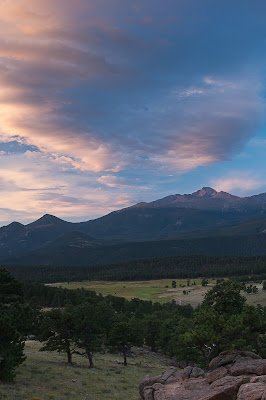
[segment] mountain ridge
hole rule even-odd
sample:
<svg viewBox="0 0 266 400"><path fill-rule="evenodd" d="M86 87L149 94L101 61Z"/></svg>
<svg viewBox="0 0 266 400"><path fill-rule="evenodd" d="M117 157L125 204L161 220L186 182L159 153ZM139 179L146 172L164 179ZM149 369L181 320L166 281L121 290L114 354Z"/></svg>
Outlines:
<svg viewBox="0 0 266 400"><path fill-rule="evenodd" d="M93 220L75 223L66 221L50 214L45 214L37 220L25 225L15 222L0 228L0 261L19 256L42 248L49 245L60 238L61 242L78 241L82 247L82 242L91 241L89 247L93 247L92 243L102 245L118 243L173 239L182 239L182 235L187 239L202 237L222 235L231 236L245 234L258 234L266 232L266 192L249 197L238 197L225 192L219 192L209 187L205 187L191 194L180 194L172 195L147 203L140 203L108 214ZM88 236L91 239L76 235L76 239L66 235L74 231Z"/></svg>
<svg viewBox="0 0 266 400"><path fill-rule="evenodd" d="M266 193L262 193L257 195L241 197L233 195L229 193L222 191L218 192L214 189L210 187L204 187L190 194L180 194L170 195L160 199L147 203L141 203L132 207L141 206L152 207L156 207L164 205L175 207L182 205L182 207L194 208L201 209L213 209L228 210L232 209L235 210L239 210L247 208L252 209L257 209L261 206L265 209L266 199Z"/></svg>
<svg viewBox="0 0 266 400"><path fill-rule="evenodd" d="M170 240L148 241L122 243L110 245L93 246L77 246L63 243L59 246L55 246L56 241L41 248L28 253L24 254L19 257L15 257L4 260L4 264L23 265L69 265L84 266L108 264L148 258L159 257L194 255L241 256L257 256L266 254L266 234L253 234L236 236L199 238Z"/></svg>

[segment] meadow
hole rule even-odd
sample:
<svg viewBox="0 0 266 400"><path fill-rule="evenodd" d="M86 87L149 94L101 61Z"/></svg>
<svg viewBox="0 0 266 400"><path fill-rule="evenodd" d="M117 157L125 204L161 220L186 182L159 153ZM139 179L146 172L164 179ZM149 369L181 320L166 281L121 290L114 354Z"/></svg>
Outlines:
<svg viewBox="0 0 266 400"><path fill-rule="evenodd" d="M122 358L116 354L96 354L94 359L96 368L92 369L88 369L88 361L83 357L76 355L73 358L73 366L66 365L66 355L55 352L39 352L41 345L38 341L27 341L25 351L27 358L25 362L17 369L16 377L13 383L0 383L0 400L111 400L125 400L123 399L138 400L138 386L142 379L148 374L155 376L164 371L169 361L168 357L149 352L143 349L134 349L136 356L128 359L129 365L126 367L118 363L117 359L122 362Z"/></svg>
<svg viewBox="0 0 266 400"><path fill-rule="evenodd" d="M175 279L177 287L172 289L172 280L168 279L144 281L125 281L121 282L115 281L89 281L65 283L52 284L49 286L60 286L64 288L72 289L83 288L94 291L98 294L108 295L109 294L114 296L123 297L129 300L133 298L137 298L150 301L164 303L168 301L175 300L178 304L183 305L191 304L194 307L198 306L202 301L206 293L215 285L217 280L216 278L210 279L207 286L202 286L201 284L202 278L190 280L190 286L187 286L188 280L186 279ZM262 289L262 284L258 283L254 283L258 289L258 293L252 293L248 294L243 292L242 293L247 299L247 303L256 305L259 304L266 306L266 291Z"/></svg>
<svg viewBox="0 0 266 400"><path fill-rule="evenodd" d="M28 358L16 369L16 376L13 383L0 383L0 400L7 400L121 400L126 398L133 400L138 400L138 385L147 374L154 376L159 374L166 369L169 364L169 358L159 353L152 353L145 348L133 348L136 357L129 357L127 368L122 363L122 358L121 354L101 353L96 353L94 359L96 368L89 369L87 359L75 354L73 358L73 365L67 364L65 354L54 352L40 352L41 344L37 341L26 341L25 353ZM208 286L202 286L200 279L190 280L189 285L187 280L176 279L176 288L172 288L172 280L168 279L137 282L121 282L99 281L53 284L53 286L61 286L70 289L85 288L106 295L111 294L129 299L136 298L161 302L162 303L173 300L182 305L190 304L194 307L201 303L207 291L215 285L216 279L209 279ZM256 283L258 293L243 293L246 297L249 304L259 304L266 305L266 291L262 289L262 284Z"/></svg>

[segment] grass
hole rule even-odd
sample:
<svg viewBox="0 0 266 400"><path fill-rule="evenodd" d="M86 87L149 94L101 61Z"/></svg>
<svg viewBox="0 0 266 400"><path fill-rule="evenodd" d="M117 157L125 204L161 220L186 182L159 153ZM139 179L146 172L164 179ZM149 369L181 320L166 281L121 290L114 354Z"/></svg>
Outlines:
<svg viewBox="0 0 266 400"><path fill-rule="evenodd" d="M17 370L17 374L14 383L10 384L0 384L0 400L7 400L116 400L121 400L126 398L130 400L138 400L138 386L142 379L148 374L155 376L164 371L169 360L165 357L157 354L141 351L141 349L135 349L137 357L128 359L129 365L126 367L116 362L117 358L123 359L117 355L107 354L95 354L95 369L88 369L88 361L80 356L73 357L74 366L68 366L66 362L66 355L53 352L39 352L41 345L38 341L27 341L25 349L27 359Z"/></svg>
<svg viewBox="0 0 266 400"><path fill-rule="evenodd" d="M27 357L26 361L18 368L15 381L11 384L0 384L0 400L120 400L125 399L138 400L138 386L144 376L148 374L155 376L165 370L169 360L164 356L136 349L136 358L129 358L129 367L116 363L117 356L122 361L120 356L108 354L95 354L95 360L96 369L88 370L88 361L77 355L73 356L74 366L68 366L66 362L66 355L53 352L39 352L41 345L38 341L27 341L25 351ZM206 292L216 283L216 279L209 280L209 286L201 287L201 279L195 280L196 285L187 287L187 280L176 279L177 288L173 289L171 285L172 280L163 280L136 282L81 282L56 284L71 289L83 287L105 295L109 294L123 297L130 299L135 297L146 300L165 302L174 299L181 304L189 304L195 306L201 303ZM259 290L257 294L249 294L243 293L246 297L249 304L261 304L266 306L266 291L262 290L262 284L256 284ZM183 290L188 291L188 294L184 295ZM194 283L193 279L190 283Z"/></svg>
<svg viewBox="0 0 266 400"><path fill-rule="evenodd" d="M98 294L108 295L108 294L120 297L123 297L129 300L133 298L138 298L144 300L150 300L154 302L158 302L163 303L178 297L184 298L183 289L190 290L195 286L185 287L181 287L187 284L187 279L175 279L177 284L177 288L173 290L172 287L172 280L168 279L163 279L161 280L139 281L128 281L124 282L110 281L90 281L66 283L51 284L51 286L59 286L70 289L84 288L89 290L93 290ZM196 281L197 287L202 288L201 284L201 279L196 279L190 282ZM215 285L216 280L212 279L210 282ZM209 289L203 289L204 293Z"/></svg>
<svg viewBox="0 0 266 400"><path fill-rule="evenodd" d="M214 286L216 282L216 278L210 279L208 286L201 286L201 278L190 280L190 286L187 286L187 279L175 279L177 286L174 290L172 287L172 280L167 279L146 281L128 281L124 282L110 281L90 281L66 283L51 284L51 286L59 286L70 289L84 288L89 290L93 290L98 294L108 295L108 294L128 299L137 298L144 300L149 300L162 303L173 300L177 301L179 304L184 305L191 304L194 308L201 303L205 295L210 288ZM258 294L247 294L243 292L243 294L247 299L247 303L256 305L259 304L266 306L266 291L262 291L262 284L256 284L259 290ZM197 285L191 285L194 281ZM184 290L189 293L184 294Z"/></svg>

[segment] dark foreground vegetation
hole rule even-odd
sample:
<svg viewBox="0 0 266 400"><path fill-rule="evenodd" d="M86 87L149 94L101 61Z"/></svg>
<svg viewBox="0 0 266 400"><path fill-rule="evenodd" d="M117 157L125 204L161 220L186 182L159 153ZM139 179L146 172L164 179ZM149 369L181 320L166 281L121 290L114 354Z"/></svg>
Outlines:
<svg viewBox="0 0 266 400"><path fill-rule="evenodd" d="M201 306L195 310L190 306L181 306L173 302L162 304L134 299L130 301L120 297L98 295L94 292L82 289L72 290L45 286L40 283L21 283L14 279L5 269L0 269L0 380L13 380L17 366L25 359L23 350L26 337L31 334L42 343L42 350L64 352L67 362L71 365L76 354L86 356L90 368L94 367L94 352L120 351L123 356L124 365L127 365L127 358L133 345L149 347L153 351L160 351L181 360L188 361L207 366L210 360L224 350L251 350L266 357L266 308L250 306L245 303L245 298L240 294L241 284L232 280L222 281L216 285L207 293Z"/></svg>
<svg viewBox="0 0 266 400"><path fill-rule="evenodd" d="M212 256L197 255L191 256L166 257L143 259L120 263L92 266L51 266L35 265L21 266L9 265L4 267L17 279L27 281L47 283L64 282L71 282L87 280L114 280L121 281L148 280L168 278L196 278L200 276L208 277L242 277L246 281L251 280L258 276L262 279L266 279L266 256L250 256L246 257L238 256Z"/></svg>

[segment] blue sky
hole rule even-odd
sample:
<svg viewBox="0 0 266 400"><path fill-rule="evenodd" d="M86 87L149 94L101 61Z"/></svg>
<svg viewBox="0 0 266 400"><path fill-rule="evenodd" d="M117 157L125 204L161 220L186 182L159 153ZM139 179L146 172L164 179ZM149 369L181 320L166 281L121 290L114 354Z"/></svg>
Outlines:
<svg viewBox="0 0 266 400"><path fill-rule="evenodd" d="M266 151L265 114L266 22L266 5L264 1L156 0L76 0L0 0L0 149L1 225L17 220L24 223L30 222L45 213L50 213L71 221L88 220L141 201L150 201L170 194L191 192L206 186L244 196L266 191L265 157Z"/></svg>

